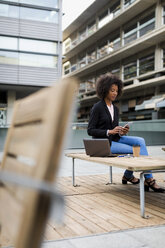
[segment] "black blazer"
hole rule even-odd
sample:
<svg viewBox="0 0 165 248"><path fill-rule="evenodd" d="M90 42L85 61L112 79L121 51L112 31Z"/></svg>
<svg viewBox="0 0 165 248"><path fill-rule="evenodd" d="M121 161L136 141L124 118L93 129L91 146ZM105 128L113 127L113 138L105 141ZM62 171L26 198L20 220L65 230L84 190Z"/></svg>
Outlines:
<svg viewBox="0 0 165 248"><path fill-rule="evenodd" d="M111 145L111 141L117 141L121 138L120 137L118 134L112 135L107 136L107 130L110 130L114 128L119 125L119 113L118 109L114 104L114 120L113 122L110 113L106 104L104 100L102 100L94 104L94 105L91 110L90 117L88 125L88 131L87 129L88 134L94 138L108 138Z"/></svg>

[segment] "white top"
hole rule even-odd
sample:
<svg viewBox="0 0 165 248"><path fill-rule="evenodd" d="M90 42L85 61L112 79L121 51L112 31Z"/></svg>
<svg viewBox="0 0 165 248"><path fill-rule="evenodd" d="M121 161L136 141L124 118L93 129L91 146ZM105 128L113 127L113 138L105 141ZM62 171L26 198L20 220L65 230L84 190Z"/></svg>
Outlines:
<svg viewBox="0 0 165 248"><path fill-rule="evenodd" d="M107 105L109 111L113 122L114 118L114 107L112 103L110 106Z"/></svg>

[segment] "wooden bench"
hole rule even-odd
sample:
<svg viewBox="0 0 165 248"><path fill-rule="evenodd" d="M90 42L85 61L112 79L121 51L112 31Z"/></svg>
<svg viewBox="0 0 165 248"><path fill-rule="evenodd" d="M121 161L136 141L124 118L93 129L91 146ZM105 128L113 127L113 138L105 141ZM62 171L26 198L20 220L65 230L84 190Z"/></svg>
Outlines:
<svg viewBox="0 0 165 248"><path fill-rule="evenodd" d="M110 170L110 185L112 182L112 167L116 167L125 169L130 170L136 172L140 172L140 203L141 215L143 218L147 218L147 216L145 216L145 204L144 183L144 175L148 173L149 172L156 173L160 173L165 172L165 159L161 159L155 158L149 156L131 157L106 157L108 158L102 157L91 157L87 155L84 153L67 153L66 156L72 158L72 182L73 186L76 186L75 181L75 159L86 160L86 161L98 163L103 164L109 166Z"/></svg>
<svg viewBox="0 0 165 248"><path fill-rule="evenodd" d="M0 244L3 244L3 237L8 238L16 248L36 248L40 247L42 240L47 218L51 208L53 200L62 206L59 202L63 202L63 198L59 196L58 192L55 189L54 182L58 167L63 143L64 136L73 100L77 86L76 80L71 79L56 83L53 87L43 89L32 95L16 102L14 108L12 123L7 136L0 172L0 212L1 240Z"/></svg>

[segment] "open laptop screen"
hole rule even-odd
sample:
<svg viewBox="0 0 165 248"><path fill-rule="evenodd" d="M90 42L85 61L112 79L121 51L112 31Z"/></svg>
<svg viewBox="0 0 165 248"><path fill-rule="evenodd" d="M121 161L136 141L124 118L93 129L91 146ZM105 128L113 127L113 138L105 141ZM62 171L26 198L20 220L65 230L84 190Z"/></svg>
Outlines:
<svg viewBox="0 0 165 248"><path fill-rule="evenodd" d="M113 156L111 157L116 156L111 153L111 151L109 141L108 139L83 139L84 144L86 153L87 155L97 157L104 157Z"/></svg>

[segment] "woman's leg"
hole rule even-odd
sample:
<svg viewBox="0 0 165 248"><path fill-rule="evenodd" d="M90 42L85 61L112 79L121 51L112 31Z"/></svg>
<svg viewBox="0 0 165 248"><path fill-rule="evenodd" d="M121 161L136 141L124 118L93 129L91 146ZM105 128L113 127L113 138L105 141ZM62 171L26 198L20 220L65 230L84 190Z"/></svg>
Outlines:
<svg viewBox="0 0 165 248"><path fill-rule="evenodd" d="M140 155L148 155L148 152L146 147L145 140L143 138L134 136L122 136L118 142L112 142L112 144L111 149L112 153L128 153L132 154L133 153L133 149L132 146L135 145L140 145ZM132 177L133 173L132 171L126 170L124 174L125 177L128 178ZM146 174L145 177L145 179L148 179L153 177L152 174Z"/></svg>
<svg viewBox="0 0 165 248"><path fill-rule="evenodd" d="M127 144L118 142L112 141L111 148L111 152L115 154L131 154L133 153L132 146L131 146ZM124 174L125 177L127 178L131 178L133 175L133 171L126 170Z"/></svg>

